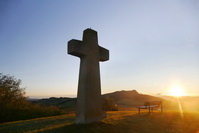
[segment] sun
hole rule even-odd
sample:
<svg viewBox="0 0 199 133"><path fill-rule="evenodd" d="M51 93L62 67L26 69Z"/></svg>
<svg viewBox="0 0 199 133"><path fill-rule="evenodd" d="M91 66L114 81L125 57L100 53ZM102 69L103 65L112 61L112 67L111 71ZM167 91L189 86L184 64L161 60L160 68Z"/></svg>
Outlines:
<svg viewBox="0 0 199 133"><path fill-rule="evenodd" d="M178 97L183 96L185 96L186 95L184 89L182 87L178 86L174 86L172 87L171 87L169 91L170 95Z"/></svg>

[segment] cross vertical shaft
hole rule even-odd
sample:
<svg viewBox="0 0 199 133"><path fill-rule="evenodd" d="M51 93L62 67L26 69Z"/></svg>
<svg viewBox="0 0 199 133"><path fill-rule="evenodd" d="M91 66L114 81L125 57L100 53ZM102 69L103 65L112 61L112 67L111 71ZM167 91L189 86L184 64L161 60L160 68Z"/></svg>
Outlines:
<svg viewBox="0 0 199 133"><path fill-rule="evenodd" d="M83 34L83 41L75 40L74 39L69 41L68 44L68 54L74 55L75 56L80 57L80 69L79 73L78 90L77 98L76 119L76 123L88 123L100 121L103 117L102 116L102 108L101 91L100 74L100 70L99 61L105 61L109 60L109 52L108 50L104 48L99 46L98 43L97 32L91 29L86 29Z"/></svg>

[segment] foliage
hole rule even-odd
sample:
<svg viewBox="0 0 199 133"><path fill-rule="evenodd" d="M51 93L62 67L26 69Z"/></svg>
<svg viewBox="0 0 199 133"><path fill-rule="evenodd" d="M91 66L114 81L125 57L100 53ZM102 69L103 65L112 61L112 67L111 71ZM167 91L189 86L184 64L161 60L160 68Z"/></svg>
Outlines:
<svg viewBox="0 0 199 133"><path fill-rule="evenodd" d="M2 109L3 107L7 108L11 106L22 106L24 103L26 101L24 96L25 94L24 88L20 88L21 80L17 79L12 76L6 75L4 75L0 73L0 104Z"/></svg>
<svg viewBox="0 0 199 133"><path fill-rule="evenodd" d="M48 106L44 107L40 105L34 104L34 105L30 103L26 100L25 93L25 89L20 87L21 81L21 80L15 78L15 77L7 75L4 75L0 73L0 119L0 123L5 122L12 121L29 119L34 118L47 116L58 115L63 114L63 111L58 108L54 106Z"/></svg>
<svg viewBox="0 0 199 133"><path fill-rule="evenodd" d="M115 100L107 96L106 95L103 99L103 102L102 107L104 111L118 111L118 108L114 101Z"/></svg>
<svg viewBox="0 0 199 133"><path fill-rule="evenodd" d="M51 98L42 99L34 101L31 102L34 104L39 104L43 106L56 106L62 109L67 109L72 108L74 109L76 105L76 98L72 98L60 97L61 98L49 97Z"/></svg>

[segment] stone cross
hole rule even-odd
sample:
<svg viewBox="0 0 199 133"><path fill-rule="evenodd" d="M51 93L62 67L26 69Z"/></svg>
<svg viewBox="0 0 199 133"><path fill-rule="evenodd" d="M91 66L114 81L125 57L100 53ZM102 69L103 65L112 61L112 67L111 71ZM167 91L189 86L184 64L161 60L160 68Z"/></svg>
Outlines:
<svg viewBox="0 0 199 133"><path fill-rule="evenodd" d="M78 90L77 98L76 119L76 124L82 124L96 122L101 121L103 117L102 110L101 88L100 78L100 74L99 61L105 61L109 60L109 50L106 49L98 45L98 41L97 32L91 29L85 29L83 33L83 41L75 40L73 39L68 42L68 54L74 55L75 56L80 57L80 69L79 73Z"/></svg>

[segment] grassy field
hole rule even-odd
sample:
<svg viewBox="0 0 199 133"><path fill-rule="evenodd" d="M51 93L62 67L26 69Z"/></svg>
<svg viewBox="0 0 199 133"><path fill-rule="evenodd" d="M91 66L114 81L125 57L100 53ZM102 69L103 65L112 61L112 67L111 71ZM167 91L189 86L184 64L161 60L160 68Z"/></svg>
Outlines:
<svg viewBox="0 0 199 133"><path fill-rule="evenodd" d="M82 125L83 124L77 125L74 124L75 116L74 114L63 115L59 116L42 118L23 121L19 121L1 124L0 125L0 133L18 132L19 133L35 133L39 132L46 133L52 133L77 132L86 133L90 132L95 133L100 133L104 132L111 133L199 133L199 113L196 112L179 114L179 112L173 112L169 111L161 113L159 112L154 112L149 115L147 112L143 112L139 115L137 111L117 111L115 112L107 112L107 117L99 123L88 124Z"/></svg>

